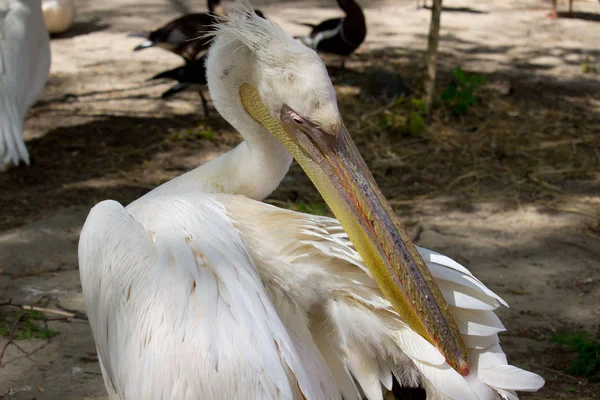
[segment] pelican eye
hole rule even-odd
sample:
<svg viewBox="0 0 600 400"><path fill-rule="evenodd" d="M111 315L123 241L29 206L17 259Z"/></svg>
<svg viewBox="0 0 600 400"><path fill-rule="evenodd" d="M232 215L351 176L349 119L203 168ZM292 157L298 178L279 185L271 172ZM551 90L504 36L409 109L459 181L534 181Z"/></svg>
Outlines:
<svg viewBox="0 0 600 400"><path fill-rule="evenodd" d="M299 114L293 113L291 116L294 122L295 122L300 125L302 125L304 122L303 118L298 115Z"/></svg>

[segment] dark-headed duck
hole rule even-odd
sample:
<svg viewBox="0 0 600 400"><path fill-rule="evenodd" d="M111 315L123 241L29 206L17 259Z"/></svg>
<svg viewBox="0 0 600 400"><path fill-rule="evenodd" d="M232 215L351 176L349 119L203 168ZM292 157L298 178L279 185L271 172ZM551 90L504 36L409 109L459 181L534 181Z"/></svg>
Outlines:
<svg viewBox="0 0 600 400"><path fill-rule="evenodd" d="M151 78L151 80L164 79L169 79L177 81L177 84L162 94L160 98L167 98L177 93L188 90L197 91L200 95L202 102L205 116L208 116L208 107L206 98L204 96L203 91L207 83L205 64L206 54L201 57L188 62L184 65L158 74Z"/></svg>
<svg viewBox="0 0 600 400"><path fill-rule="evenodd" d="M219 17L225 16L225 11L221 4L220 0L208 0L209 13L193 13L182 16L171 21L165 25L148 32L132 33L129 37L141 37L146 39L143 43L134 48L134 52L151 47L160 47L179 55L184 58L186 62L197 59L198 55L207 50L212 39L205 35L215 30L215 26L219 21ZM260 17L265 18L264 14L259 10L254 10Z"/></svg>
<svg viewBox="0 0 600 400"><path fill-rule="evenodd" d="M331 19L324 21L317 25L304 24L313 27L311 32L308 36L300 37L295 37L307 46L319 52L328 53L338 55L343 57L342 66L343 68L345 59L361 45L365 38L367 33L365 17L361 8L355 0L338 0L339 7L347 14L344 17Z"/></svg>

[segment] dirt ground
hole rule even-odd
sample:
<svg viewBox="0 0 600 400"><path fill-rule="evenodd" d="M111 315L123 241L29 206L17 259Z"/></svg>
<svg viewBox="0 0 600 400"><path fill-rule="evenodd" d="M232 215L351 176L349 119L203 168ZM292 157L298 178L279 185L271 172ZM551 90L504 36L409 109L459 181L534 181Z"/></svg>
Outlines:
<svg viewBox="0 0 600 400"><path fill-rule="evenodd" d="M409 101L392 103L372 99L378 67L397 73L418 96L422 91L423 61L430 11L416 9L413 0L363 1L369 30L366 42L347 64L347 73L336 69L336 60L328 60L347 125L382 188L420 245L434 249L460 261L512 306L498 312L508 330L500 338L511 363L542 375L548 383L539 393L521 395L528 399L600 399L600 385L564 373L573 357L551 341L553 333L581 330L596 332L600 315L600 74L584 70L600 70L600 4L576 0L574 19L546 20L551 1L533 0L447 0L442 18L439 92L449 83L451 70L457 67L485 74L488 83L480 92L481 102L464 117L454 117L440 104L420 136L403 135L399 129L411 107ZM159 97L169 84L145 81L152 75L180 64L178 57L157 49L131 53L139 41L125 34L154 27L183 12L205 10L205 1L165 0L79 0L77 22L70 31L52 40L52 72L47 86L26 120L25 134L34 165L10 170L0 176L0 302L84 311L77 267L77 240L89 208L108 197L126 204L152 188L234 147L241 138L215 113L204 119L197 94L188 93L164 102ZM48 323L59 334L51 339L22 340L16 343L29 354L9 345L0 370L0 399L106 399L105 391L87 322L73 319ZM333 0L296 2L271 0L252 2L292 34L305 34L306 28L294 22L316 22L340 14ZM322 200L296 165L268 202L296 209L316 208ZM7 340L0 337L0 349Z"/></svg>

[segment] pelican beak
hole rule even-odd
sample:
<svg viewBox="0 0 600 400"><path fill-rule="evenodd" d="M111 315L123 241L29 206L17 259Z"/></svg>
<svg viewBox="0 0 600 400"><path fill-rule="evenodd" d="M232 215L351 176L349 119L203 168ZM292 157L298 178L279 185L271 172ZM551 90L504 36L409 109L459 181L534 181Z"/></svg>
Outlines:
<svg viewBox="0 0 600 400"><path fill-rule="evenodd" d="M347 233L381 290L405 322L414 330L439 349L450 366L466 377L469 373L466 347L446 302L421 256L403 228L397 216L381 192L344 126L337 132L327 132L286 105L282 106L279 122L272 118L252 85L244 84L239 89L242 102L249 114L271 132L294 157L317 188Z"/></svg>

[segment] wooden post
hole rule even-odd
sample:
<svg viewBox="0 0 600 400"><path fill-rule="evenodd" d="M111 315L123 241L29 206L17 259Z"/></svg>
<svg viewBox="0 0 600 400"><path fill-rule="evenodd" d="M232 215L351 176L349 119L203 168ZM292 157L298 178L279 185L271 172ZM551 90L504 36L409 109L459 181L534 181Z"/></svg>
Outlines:
<svg viewBox="0 0 600 400"><path fill-rule="evenodd" d="M426 62L427 72L425 82L425 102L427 115L431 112L432 105L435 91L435 86L437 63L437 58L439 38L440 25L442 6L442 0L433 0L432 7L432 14L428 39L428 45L426 57Z"/></svg>

